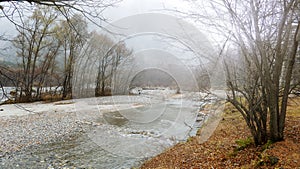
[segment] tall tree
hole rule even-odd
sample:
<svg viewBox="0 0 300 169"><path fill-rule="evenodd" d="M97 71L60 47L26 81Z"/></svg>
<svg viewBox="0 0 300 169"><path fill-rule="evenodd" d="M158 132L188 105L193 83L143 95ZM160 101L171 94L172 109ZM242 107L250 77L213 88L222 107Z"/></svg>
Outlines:
<svg viewBox="0 0 300 169"><path fill-rule="evenodd" d="M63 93L62 98L64 99L68 98L72 98L72 82L73 78L74 66L76 60L83 46L86 42L89 35L87 29L87 23L84 18L80 15L75 15L68 20L69 21L66 20L61 22L59 27L57 29L57 36L60 41L62 45L64 59L63 57L64 64L63 67L63 85L62 83Z"/></svg>
<svg viewBox="0 0 300 169"><path fill-rule="evenodd" d="M229 90L228 99L241 113L252 133L254 140L257 145L265 143L269 139L273 141L279 141L284 139L284 131L288 96L292 89L291 82L296 57L299 52L299 44L300 34L299 32L300 18L299 0L270 1L266 0L244 0L246 1L230 0L211 1L208 3L203 3L191 0L191 2L196 9L195 13L185 12L180 12L181 14L186 15L201 22L207 26L209 33L215 33L219 36L225 37L220 52L226 58L228 55L237 60L236 65L231 64L235 61L231 59L226 61L227 85ZM226 53L226 49L236 49L235 53Z"/></svg>
<svg viewBox="0 0 300 169"><path fill-rule="evenodd" d="M299 44L299 30L300 24L299 15L299 1L295 0L283 1L266 1L250 0L239 3L236 1L231 1L223 0L224 6L230 16L233 28L232 38L240 51L240 55L243 60L243 68L247 71L240 76L236 76L233 72L228 71L227 82L229 88L231 92L227 99L241 112L249 127L257 145L265 143L267 139L274 141L281 141L284 137L284 131L288 96L291 90L291 79L296 56ZM269 132L267 129L269 123Z"/></svg>
<svg viewBox="0 0 300 169"><path fill-rule="evenodd" d="M49 8L37 8L33 13L33 15L25 21L23 27L16 27L18 31L19 35L14 39L13 44L17 50L17 56L21 57L21 61L20 66L22 70L21 76L21 80L19 81L21 89L20 94L20 99L23 101L32 101L39 98L41 93L41 89L45 80L51 65L54 61L59 49L59 45L55 38L53 38L55 21L57 17L57 13ZM35 86L36 87L36 91L32 88ZM37 93L33 96L33 92Z"/></svg>
<svg viewBox="0 0 300 169"><path fill-rule="evenodd" d="M96 86L95 91L95 96L101 96L110 95L112 91L105 91L112 87L112 82L114 75L116 72L119 65L122 60L123 59L129 56L132 52L128 49L124 43L116 43L106 35L94 33L92 42L95 45L93 49L98 49L96 53L97 63L98 63L97 68Z"/></svg>
<svg viewBox="0 0 300 169"><path fill-rule="evenodd" d="M100 34L96 32L92 32L90 37L84 47L82 51L79 59L77 60L75 72L76 72L75 83L76 87L75 88L77 96L83 97L102 96L111 94L111 88L118 69L122 60L127 58L133 51L129 50L123 42L115 43L108 35L104 34Z"/></svg>
<svg viewBox="0 0 300 169"><path fill-rule="evenodd" d="M105 93L105 89L108 84L107 80L109 79L108 71L111 66L112 61L113 49L114 42L106 35L100 35L95 32L93 38L93 43L95 43L97 51L97 56L96 54L97 62L98 64L96 69L97 71L96 83L95 94L96 98L98 96L102 96L106 95Z"/></svg>

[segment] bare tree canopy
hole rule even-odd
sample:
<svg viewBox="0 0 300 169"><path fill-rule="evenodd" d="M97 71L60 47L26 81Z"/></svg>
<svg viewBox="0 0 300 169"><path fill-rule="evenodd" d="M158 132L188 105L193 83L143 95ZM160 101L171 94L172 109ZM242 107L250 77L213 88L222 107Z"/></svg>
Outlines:
<svg viewBox="0 0 300 169"><path fill-rule="evenodd" d="M31 4L37 4L51 6L64 6L69 7L76 8L76 6L84 6L95 7L95 3L96 4L99 4L97 5L96 6L101 8L110 6L117 1L111 1L99 0L93 1L89 0L85 1L65 0L0 0L0 4L2 2L12 2L10 3L19 2L27 2ZM79 7L78 10L80 10ZM101 4L103 5L98 5Z"/></svg>
<svg viewBox="0 0 300 169"><path fill-rule="evenodd" d="M24 2L35 3L40 4L51 5L58 4L62 3L62 4L66 2L72 1L74 0L48 0L50 1L44 0L0 0L0 2Z"/></svg>
<svg viewBox="0 0 300 169"><path fill-rule="evenodd" d="M299 15L299 1L295 0L285 1L276 1L272 2L264 1L250 0L239 3L236 1L231 1L223 0L224 7L230 15L233 30L231 34L231 39L235 44L240 61L239 69L233 69L231 65L227 63L227 82L230 92L228 99L242 114L252 134L257 145L265 143L269 139L273 141L279 141L284 139L284 133L286 112L288 96L292 88L291 79L297 53L299 54L299 30L300 24Z"/></svg>
<svg viewBox="0 0 300 169"><path fill-rule="evenodd" d="M102 27L102 22L106 22L106 18L103 17L103 13L106 9L110 7L114 7L118 3L123 0L89 0L85 1L65 0L35 0L0 0L0 7L2 14L0 11L0 18L5 17L14 24L18 26L22 25L24 15L30 13L36 5L42 5L52 7L56 9L63 16L68 19L69 18L76 14L80 14L86 18L86 19L99 27Z"/></svg>
<svg viewBox="0 0 300 169"><path fill-rule="evenodd" d="M224 56L227 76L228 97L228 101L232 103L242 115L251 131L255 142L257 145L266 143L267 140L278 141L284 139L284 132L286 112L288 96L295 86L298 81L292 78L298 78L292 73L295 72L296 61L300 58L299 54L300 26L300 0L269 1L267 0L247 0L243 1L233 0L213 0L208 3L197 0L188 0L191 4L192 9L187 12L175 9L170 11L176 12L186 17L191 18L209 28L208 31L221 37L224 42L220 46L220 55Z"/></svg>

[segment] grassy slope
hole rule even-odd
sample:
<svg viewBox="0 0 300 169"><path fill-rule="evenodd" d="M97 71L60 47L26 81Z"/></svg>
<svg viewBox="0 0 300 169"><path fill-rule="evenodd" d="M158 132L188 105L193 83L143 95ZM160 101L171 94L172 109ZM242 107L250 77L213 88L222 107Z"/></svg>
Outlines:
<svg viewBox="0 0 300 169"><path fill-rule="evenodd" d="M294 98L289 100L289 104L287 118L286 122L285 137L284 141L260 147L255 147L253 143L249 143L250 133L246 126L246 125L239 113L231 106L226 106L224 118L208 141L202 144L198 144L197 137L191 139L187 142L178 144L159 155L145 162L141 168L273 168L300 168L300 98ZM275 160L279 159L277 163L272 165ZM240 140L238 145L236 140ZM246 145L246 149L242 147Z"/></svg>

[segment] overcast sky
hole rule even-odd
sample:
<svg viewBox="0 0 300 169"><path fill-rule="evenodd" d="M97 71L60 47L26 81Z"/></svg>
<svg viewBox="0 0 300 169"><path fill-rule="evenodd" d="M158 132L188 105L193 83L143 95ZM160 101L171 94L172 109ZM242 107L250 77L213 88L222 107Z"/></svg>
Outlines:
<svg viewBox="0 0 300 169"><path fill-rule="evenodd" d="M164 9L168 9L175 8L183 10L190 8L190 6L185 1L179 0L124 0L123 2L119 4L119 7L112 10L110 11L113 12L108 14L111 16L115 19L119 19L119 18L136 14L138 14L150 12L165 12Z"/></svg>
<svg viewBox="0 0 300 169"><path fill-rule="evenodd" d="M121 19L131 16L139 14L150 13L160 13L169 14L173 16L177 14L171 13L165 9L174 9L178 10L187 11L191 9L190 4L185 1L179 0L123 0L122 2L116 5L116 7L111 8L107 9L104 13L104 17L108 19L108 21L113 23ZM4 33L13 37L17 34L15 30L14 25L9 22L5 17L0 20L0 34ZM134 41L133 43L136 48L134 49L144 49L145 46L151 46L157 49L158 44L157 40L151 41L151 38L144 38L143 43L140 43L142 38L136 38L136 44ZM89 31L96 30L101 33L101 28L97 27L96 25L90 24ZM1 46L5 46L10 45L9 43L2 43ZM175 51L178 55L178 51L174 50L169 51ZM191 19L186 21L191 22ZM190 55L189 53L185 55Z"/></svg>
<svg viewBox="0 0 300 169"><path fill-rule="evenodd" d="M117 7L110 8L104 12L104 16L111 22L115 21L128 16L139 14L153 12L166 13L165 8L173 8L184 9L188 9L188 4L184 2L181 0L171 0L173 1L167 0L125 0L120 3L115 6ZM5 33L9 35L14 35L15 33L14 29L14 25L9 22L6 18L1 18L0 21L0 33ZM99 29L94 25L90 25L90 29Z"/></svg>
<svg viewBox="0 0 300 169"><path fill-rule="evenodd" d="M123 0L122 2L117 4L116 7L113 7L106 10L103 14L108 20L109 22L113 22L123 18L126 17L138 14L149 13L162 13L167 14L176 15L173 11L173 14L165 9L174 9L182 11L192 11L195 7L197 12L198 10L200 13L202 9L198 9L198 8L185 1L181 0ZM6 33L7 35L16 36L16 32L13 24L12 24L5 18L0 18L0 34ZM90 30L94 30L94 29L98 30L97 26L96 26L92 24L88 26ZM198 28L203 30L205 31L204 27L198 23ZM185 18L186 21L193 22L191 19Z"/></svg>
<svg viewBox="0 0 300 169"><path fill-rule="evenodd" d="M166 8L169 9L173 8L178 9L187 9L189 8L188 4L181 0L127 0L123 0L122 2L116 5L116 7L111 8L107 9L104 13L105 18L107 18L109 22L114 22L123 18L134 15L139 14L147 13L151 12L166 13ZM6 18L0 18L0 34L4 34L9 36L12 37L16 36L17 32L15 30L15 26ZM91 24L90 23L89 28L90 31L94 30L101 31L96 25ZM2 45L0 46L3 46L3 42Z"/></svg>
<svg viewBox="0 0 300 169"><path fill-rule="evenodd" d="M109 22L113 22L122 18L137 14L138 14L157 11L161 11L167 6L177 6L181 4L178 0L172 0L172 2L165 0L124 0L115 7L107 9L104 13L105 18L107 18ZM15 37L17 33L15 29L15 27L8 19L4 17L5 18L0 18L0 35L6 34L5 35L11 38ZM5 48L11 44L7 42L0 41L0 49L1 49ZM91 30L95 30L100 31L98 27L90 23L89 28Z"/></svg>

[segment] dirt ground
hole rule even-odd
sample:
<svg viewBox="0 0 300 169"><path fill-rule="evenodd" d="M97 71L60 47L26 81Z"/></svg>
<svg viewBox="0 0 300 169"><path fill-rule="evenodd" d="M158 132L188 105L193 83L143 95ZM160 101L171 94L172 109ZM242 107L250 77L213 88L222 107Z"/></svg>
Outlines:
<svg viewBox="0 0 300 169"><path fill-rule="evenodd" d="M286 123L285 134L285 140L277 143L269 143L263 146L255 147L253 144L250 133L244 121L241 116L233 107L228 104L225 109L224 117L211 137L206 142L199 144L197 136L190 139L184 143L180 143L144 163L141 168L157 168L161 169L166 168L233 168L243 168L247 169L258 168L269 168L300 169L300 97L292 98L289 101Z"/></svg>

